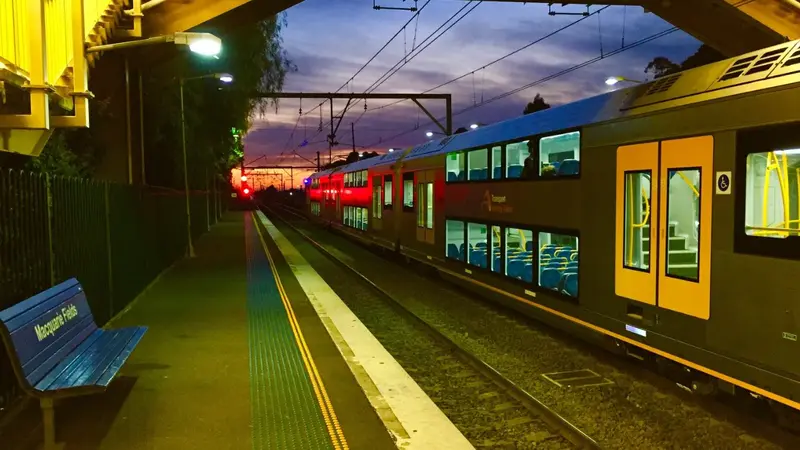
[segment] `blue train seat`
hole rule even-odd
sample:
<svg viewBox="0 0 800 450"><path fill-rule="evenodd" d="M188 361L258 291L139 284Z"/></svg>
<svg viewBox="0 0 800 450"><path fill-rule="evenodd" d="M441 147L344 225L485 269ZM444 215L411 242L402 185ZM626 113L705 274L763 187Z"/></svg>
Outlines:
<svg viewBox="0 0 800 450"><path fill-rule="evenodd" d="M522 279L527 282L532 282L533 274L533 265L530 263L526 263L523 268L522 274Z"/></svg>
<svg viewBox="0 0 800 450"><path fill-rule="evenodd" d="M578 273L568 272L563 275L563 292L568 295L572 297L578 297Z"/></svg>
<svg viewBox="0 0 800 450"><path fill-rule="evenodd" d="M508 262L508 271L507 275L516 278L521 278L522 272L524 269L524 265L525 263L521 260L512 260Z"/></svg>
<svg viewBox="0 0 800 450"><path fill-rule="evenodd" d="M546 247L541 250L541 255L544 255L553 256L556 250L555 246L544 246Z"/></svg>
<svg viewBox="0 0 800 450"><path fill-rule="evenodd" d="M522 169L523 169L522 165L512 165L508 167L508 178L520 178L522 173Z"/></svg>
<svg viewBox="0 0 800 450"><path fill-rule="evenodd" d="M551 289L557 289L559 283L561 278L561 273L557 269L551 268L547 268L542 271L540 278L540 286L544 288Z"/></svg>
<svg viewBox="0 0 800 450"><path fill-rule="evenodd" d="M533 242L531 241L527 241L525 246L525 250L531 252L533 251Z"/></svg>
<svg viewBox="0 0 800 450"><path fill-rule="evenodd" d="M458 248L455 244L451 243L449 243L447 249L447 256L451 258L456 258L457 260L460 256L460 253Z"/></svg>
<svg viewBox="0 0 800 450"><path fill-rule="evenodd" d="M448 172L447 177L447 181L450 182L459 181L460 179L459 174L460 176L460 173L454 172Z"/></svg>
<svg viewBox="0 0 800 450"><path fill-rule="evenodd" d="M493 266L493 270L496 272L501 272L502 270L502 262L500 257L495 257L494 260Z"/></svg>
<svg viewBox="0 0 800 450"><path fill-rule="evenodd" d="M562 161L560 165L557 169L557 175L578 175L580 168L580 164L578 160L572 159L567 159Z"/></svg>
<svg viewBox="0 0 800 450"><path fill-rule="evenodd" d="M500 167L495 167L493 171L493 178L496 179L501 179L502 177L502 168Z"/></svg>
<svg viewBox="0 0 800 450"><path fill-rule="evenodd" d="M479 242L475 244L475 247L478 248L485 249L487 246L486 242Z"/></svg>
<svg viewBox="0 0 800 450"><path fill-rule="evenodd" d="M559 257L568 258L570 254L570 251L568 250L563 249L556 251L554 254L555 257Z"/></svg>

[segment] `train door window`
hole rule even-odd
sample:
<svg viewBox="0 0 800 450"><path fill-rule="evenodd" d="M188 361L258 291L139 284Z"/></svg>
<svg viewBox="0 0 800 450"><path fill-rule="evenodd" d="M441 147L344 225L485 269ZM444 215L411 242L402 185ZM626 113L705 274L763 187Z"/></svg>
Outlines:
<svg viewBox="0 0 800 450"><path fill-rule="evenodd" d="M528 282L532 282L533 276L533 252L534 244L532 231L515 228L507 228L505 235L505 275L510 277Z"/></svg>
<svg viewBox="0 0 800 450"><path fill-rule="evenodd" d="M383 198L382 193L382 185L380 176L374 176L372 180L372 217L378 219L382 218L382 202Z"/></svg>
<svg viewBox="0 0 800 450"><path fill-rule="evenodd" d="M465 180L465 152L454 152L448 154L446 158L446 173L447 171L446 180L448 182L461 181Z"/></svg>
<svg viewBox="0 0 800 450"><path fill-rule="evenodd" d="M367 230L368 226L368 212L367 208L359 208L361 212L361 219L360 228L365 231Z"/></svg>
<svg viewBox="0 0 800 450"><path fill-rule="evenodd" d="M490 261L492 265L492 271L498 273L503 273L502 257L503 239L503 235L501 227L497 226L492 226L490 235L489 236L491 252Z"/></svg>
<svg viewBox="0 0 800 450"><path fill-rule="evenodd" d="M465 261L465 257L466 253L465 248L465 229L464 222L452 220L446 220L446 254L447 258Z"/></svg>
<svg viewBox="0 0 800 450"><path fill-rule="evenodd" d="M692 281L698 281L699 273L699 262L698 258L700 237L700 228L701 172L701 168L669 169L667 173L668 186L667 205L668 225L667 242L666 275Z"/></svg>
<svg viewBox="0 0 800 450"><path fill-rule="evenodd" d="M465 248L469 265L470 264L483 268L488 268L488 256L487 252L488 248L487 226L483 224L471 223L467 223L467 248Z"/></svg>
<svg viewBox="0 0 800 450"><path fill-rule="evenodd" d="M625 172L625 199L623 249L624 267L638 270L649 271L651 260L651 249L650 233L652 210L651 211L652 191L651 180L653 171L645 170L643 171L631 171Z"/></svg>
<svg viewBox="0 0 800 450"><path fill-rule="evenodd" d="M417 195L417 204L424 206L425 204L425 190L424 188L426 183L418 183L416 191ZM424 207L417 208L417 227L425 228L425 220L426 216Z"/></svg>
<svg viewBox="0 0 800 450"><path fill-rule="evenodd" d="M475 181L488 180L488 149L480 149L478 150L469 151L469 156L467 162L468 167L467 178L469 180Z"/></svg>
<svg viewBox="0 0 800 450"><path fill-rule="evenodd" d="M538 285L543 288L557 291L572 297L578 297L578 278L579 254L578 237L569 235L546 232L539 232L538 237L538 252L539 268Z"/></svg>
<svg viewBox="0 0 800 450"><path fill-rule="evenodd" d="M409 172L404 174L403 175L403 207L405 211L413 211L414 205L414 172Z"/></svg>
<svg viewBox="0 0 800 450"><path fill-rule="evenodd" d="M501 146L496 146L492 147L491 154L491 163L492 169L490 175L491 179L502 179L503 166L502 155L503 154Z"/></svg>
<svg viewBox="0 0 800 450"><path fill-rule="evenodd" d="M539 175L544 177L561 176L578 175L580 171L580 132L576 131L559 135L544 137L539 140L539 161L540 159Z"/></svg>
<svg viewBox="0 0 800 450"><path fill-rule="evenodd" d="M434 207L434 196L433 183L429 182L430 183L426 183L426 200L425 204L426 218L426 228L433 229Z"/></svg>
<svg viewBox="0 0 800 450"><path fill-rule="evenodd" d="M506 147L506 178L514 179L523 177L523 169L526 164L526 160L530 157L529 141L525 141L508 144Z"/></svg>
<svg viewBox="0 0 800 450"><path fill-rule="evenodd" d="M384 199L383 204L385 209L391 209L393 204L393 188L392 175L384 175Z"/></svg>
<svg viewBox="0 0 800 450"><path fill-rule="evenodd" d="M351 225L350 220L351 207L345 205L344 210L344 216L343 221L344 225L349 226Z"/></svg>

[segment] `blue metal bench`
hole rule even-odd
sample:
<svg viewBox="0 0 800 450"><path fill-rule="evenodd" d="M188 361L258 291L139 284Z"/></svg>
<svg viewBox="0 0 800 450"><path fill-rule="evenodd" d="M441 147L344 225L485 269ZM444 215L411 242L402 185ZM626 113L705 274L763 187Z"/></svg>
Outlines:
<svg viewBox="0 0 800 450"><path fill-rule="evenodd" d="M53 406L55 399L103 392L121 368L146 331L146 327L135 327L113 330L104 330L96 326L82 287L76 279L71 279L0 312L0 333L18 380L24 391L33 397L39 399L42 410L46 449L56 448Z"/></svg>

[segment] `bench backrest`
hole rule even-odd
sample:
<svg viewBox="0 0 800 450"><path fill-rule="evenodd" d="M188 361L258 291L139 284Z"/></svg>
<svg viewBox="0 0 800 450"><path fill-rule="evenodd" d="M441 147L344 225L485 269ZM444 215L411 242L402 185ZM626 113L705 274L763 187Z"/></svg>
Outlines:
<svg viewBox="0 0 800 450"><path fill-rule="evenodd" d="M75 348L97 329L82 287L76 279L70 279L9 308L0 312L0 330L8 352L18 376L29 384L24 388L31 389Z"/></svg>

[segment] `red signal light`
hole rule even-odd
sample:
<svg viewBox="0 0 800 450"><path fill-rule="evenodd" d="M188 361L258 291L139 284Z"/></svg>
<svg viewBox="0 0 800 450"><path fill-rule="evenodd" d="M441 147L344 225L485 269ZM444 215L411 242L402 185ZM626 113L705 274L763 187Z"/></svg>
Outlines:
<svg viewBox="0 0 800 450"><path fill-rule="evenodd" d="M241 177L241 181L244 182L248 181L247 180L247 176L243 175Z"/></svg>
<svg viewBox="0 0 800 450"><path fill-rule="evenodd" d="M248 195L250 192L249 188L244 188L243 193L246 195Z"/></svg>

